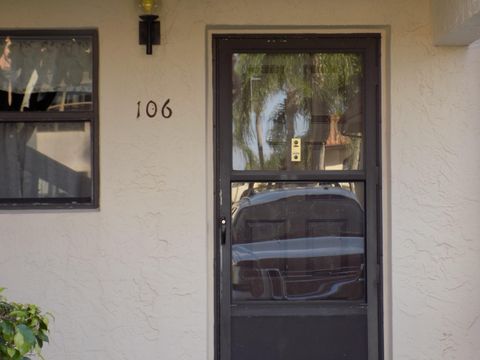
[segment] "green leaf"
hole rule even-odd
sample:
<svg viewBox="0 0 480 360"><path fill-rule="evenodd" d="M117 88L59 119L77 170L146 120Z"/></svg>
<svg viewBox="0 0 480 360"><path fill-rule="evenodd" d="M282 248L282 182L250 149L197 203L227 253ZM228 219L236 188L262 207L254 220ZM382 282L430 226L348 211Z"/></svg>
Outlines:
<svg viewBox="0 0 480 360"><path fill-rule="evenodd" d="M37 338L42 340L43 341L47 342L49 341L48 337L45 333L44 331L40 331L39 333L38 331Z"/></svg>
<svg viewBox="0 0 480 360"><path fill-rule="evenodd" d="M20 348L25 344L25 340L21 332L17 332L14 337L14 342L15 346L19 349Z"/></svg>
<svg viewBox="0 0 480 360"><path fill-rule="evenodd" d="M7 354L11 357L13 358L17 351L15 350L17 349L11 348L7 348Z"/></svg>
<svg viewBox="0 0 480 360"><path fill-rule="evenodd" d="M31 347L26 343L24 343L22 347L18 349L19 351L19 356L20 358L31 351Z"/></svg>
<svg viewBox="0 0 480 360"><path fill-rule="evenodd" d="M36 341L35 335L29 327L23 324L21 324L16 327L16 328L22 335L24 339L24 340L28 345L32 347L35 345Z"/></svg>
<svg viewBox="0 0 480 360"><path fill-rule="evenodd" d="M42 319L41 321L40 319L39 329L42 330L47 330L48 328L48 323L46 322Z"/></svg>
<svg viewBox="0 0 480 360"><path fill-rule="evenodd" d="M8 321L1 321L0 324L0 331L5 335L8 337L11 336L13 336L14 332L14 328L12 324Z"/></svg>
<svg viewBox="0 0 480 360"><path fill-rule="evenodd" d="M9 315L13 317L20 318L24 318L28 315L27 314L25 311L21 310L14 310L16 311L12 311Z"/></svg>

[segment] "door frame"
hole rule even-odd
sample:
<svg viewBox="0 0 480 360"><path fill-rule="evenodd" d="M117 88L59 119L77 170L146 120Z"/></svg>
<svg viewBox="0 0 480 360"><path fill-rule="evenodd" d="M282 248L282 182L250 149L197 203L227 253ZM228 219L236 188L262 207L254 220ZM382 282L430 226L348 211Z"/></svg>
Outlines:
<svg viewBox="0 0 480 360"><path fill-rule="evenodd" d="M207 165L206 178L207 182L206 203L207 214L208 266L207 292L208 308L208 359L217 358L218 332L218 321L215 282L216 270L214 266L216 248L218 243L216 237L216 223L217 215L213 216L215 209L215 178L214 174L216 150L214 120L214 88L213 53L212 49L213 37L218 34L227 35L235 34L242 37L249 34L273 35L278 34L334 34L341 36L348 34L363 34L376 33L381 35L381 71L379 91L381 101L378 105L378 114L382 119L379 130L379 137L378 148L382 150L377 153L382 154L381 165L382 182L379 184L382 189L381 210L378 215L378 229L382 236L378 246L380 263L378 292L379 298L378 306L379 332L378 336L380 352L384 359L392 359L391 298L391 255L390 234L391 230L390 183L391 174L390 163L390 102L389 98L390 80L389 64L390 60L390 26L254 26L241 26L207 25L205 34L206 68L206 147Z"/></svg>

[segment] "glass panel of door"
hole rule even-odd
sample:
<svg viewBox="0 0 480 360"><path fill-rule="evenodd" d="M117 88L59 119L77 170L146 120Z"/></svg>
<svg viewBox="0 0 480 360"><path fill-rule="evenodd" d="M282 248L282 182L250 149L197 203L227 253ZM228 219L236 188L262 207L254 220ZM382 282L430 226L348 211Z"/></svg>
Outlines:
<svg viewBox="0 0 480 360"><path fill-rule="evenodd" d="M232 252L232 302L252 300L300 301L313 300L363 300L365 295L364 191L363 183L355 182L336 183L316 182L295 183L283 182L233 182L231 195L232 207L231 232Z"/></svg>
<svg viewBox="0 0 480 360"><path fill-rule="evenodd" d="M232 108L233 124L232 130L233 144L233 170L362 170L363 142L362 85L362 57L357 53L298 53L294 54L236 53L232 56L233 94Z"/></svg>

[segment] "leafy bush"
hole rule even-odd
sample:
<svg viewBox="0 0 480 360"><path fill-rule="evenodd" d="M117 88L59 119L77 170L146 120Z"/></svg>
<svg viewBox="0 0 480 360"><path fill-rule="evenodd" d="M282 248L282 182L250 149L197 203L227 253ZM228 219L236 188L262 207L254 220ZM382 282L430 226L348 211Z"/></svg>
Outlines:
<svg viewBox="0 0 480 360"><path fill-rule="evenodd" d="M35 305L27 304L20 304L12 302L8 302L1 294L4 289L0 287L0 360L29 360L28 355L35 354L42 359L41 350L45 342L49 342L48 335L48 314L43 314L39 308Z"/></svg>

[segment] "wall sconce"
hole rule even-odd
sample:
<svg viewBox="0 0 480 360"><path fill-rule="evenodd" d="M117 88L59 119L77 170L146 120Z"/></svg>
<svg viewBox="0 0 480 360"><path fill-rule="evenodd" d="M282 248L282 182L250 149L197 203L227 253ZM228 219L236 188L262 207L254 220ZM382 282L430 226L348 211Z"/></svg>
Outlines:
<svg viewBox="0 0 480 360"><path fill-rule="evenodd" d="M139 0L138 2L140 10L142 14L139 16L141 20L139 23L139 45L146 45L146 54L151 56L152 52L152 45L160 45L160 22L157 20L159 16L155 14L158 7L158 0Z"/></svg>

